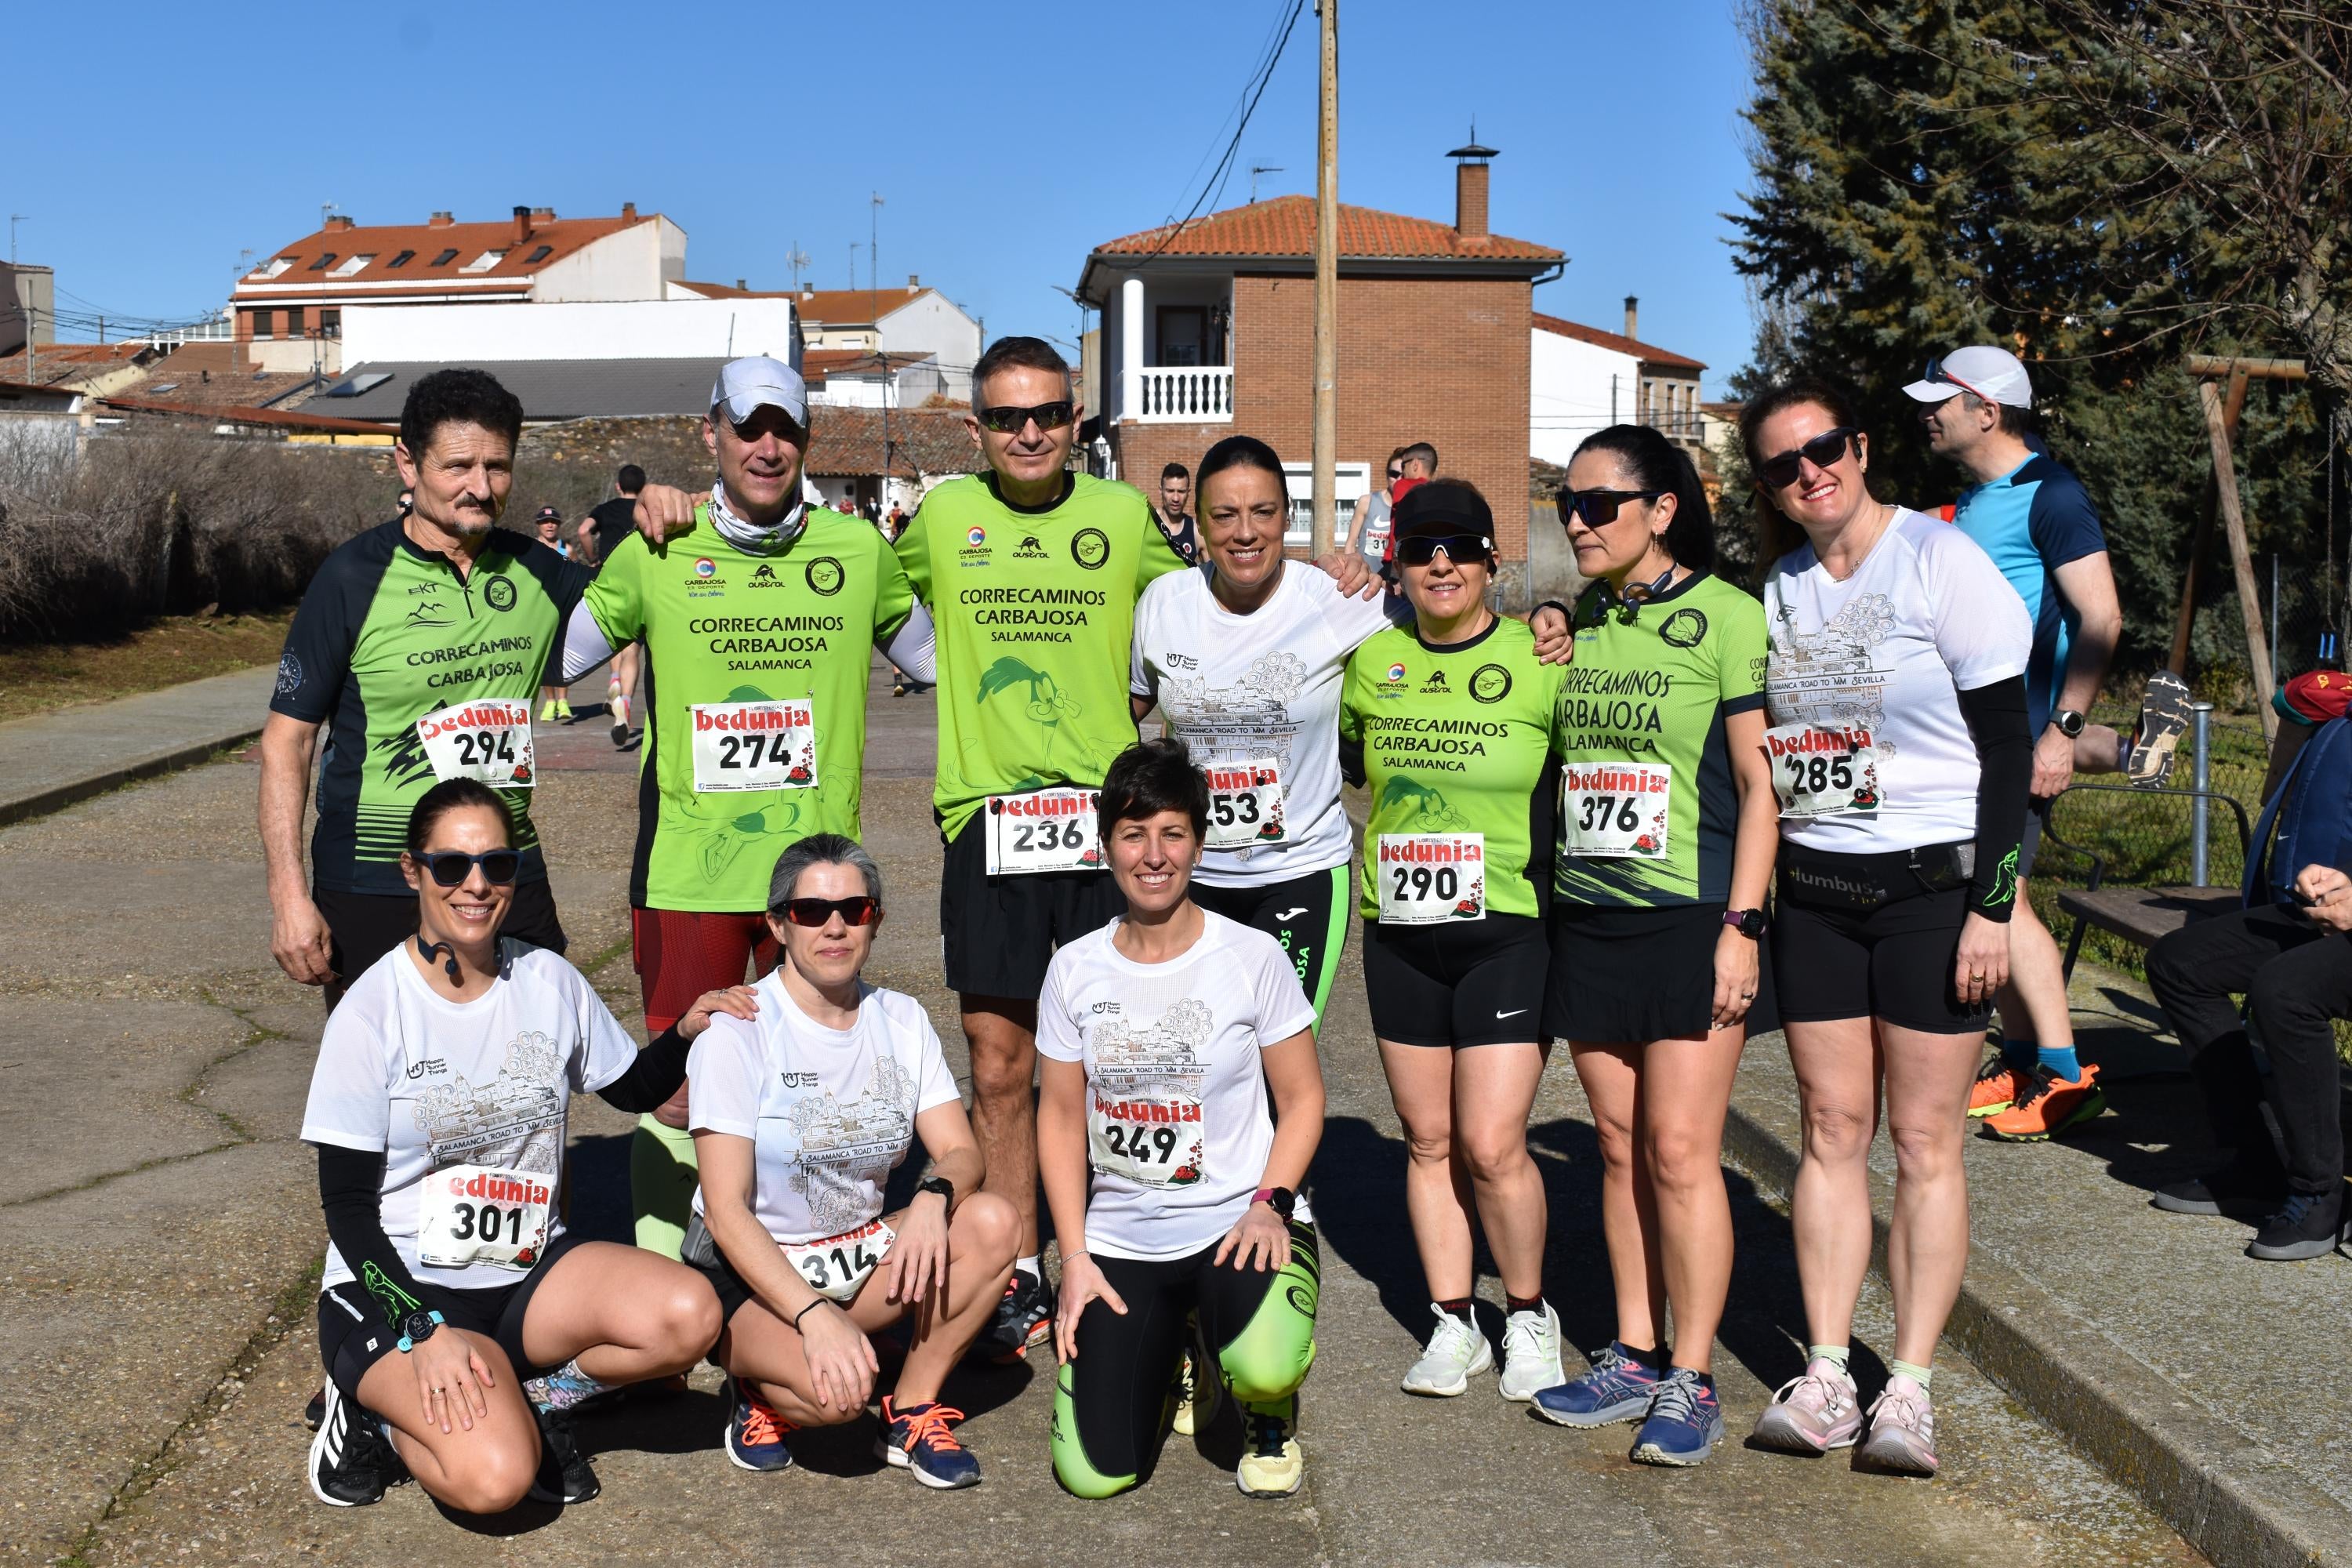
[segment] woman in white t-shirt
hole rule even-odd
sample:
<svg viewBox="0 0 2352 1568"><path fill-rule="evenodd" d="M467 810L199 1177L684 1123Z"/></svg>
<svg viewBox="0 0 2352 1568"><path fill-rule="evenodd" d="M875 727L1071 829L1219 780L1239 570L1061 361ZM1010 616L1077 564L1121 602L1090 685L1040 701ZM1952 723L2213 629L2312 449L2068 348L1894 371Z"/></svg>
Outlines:
<svg viewBox="0 0 2352 1568"><path fill-rule="evenodd" d="M881 873L864 847L839 834L805 837L782 851L772 876L766 920L782 952L778 965L752 989L760 1005L755 1021L721 1020L694 1048L688 1067L690 1120L700 1178L680 1255L712 1282L725 1320L713 1357L733 1377L728 1457L741 1468L775 1472L793 1463L784 1435L802 1426L842 1425L864 1415L880 1366L870 1335L905 1321L910 1338L896 1388L882 1399L877 1455L938 1489L977 1485L980 1467L950 1429L963 1415L939 1401L942 1382L985 1327L1006 1289L1014 1257L1018 1218L1007 1200L981 1191L983 1160L935 1031L919 1001L861 980L883 912ZM933 1164L906 1207L885 1215L885 1185L919 1137Z"/></svg>
<svg viewBox="0 0 2352 1568"><path fill-rule="evenodd" d="M1353 834L1340 800L1339 709L1349 655L1391 624L1387 596L1345 594L1324 571L1286 564L1282 546L1289 505L1282 461L1265 442L1238 435L1214 444L1198 466L1199 523L1211 570L1167 574L1150 586L1137 605L1131 659L1131 701L1139 721L1157 702L1170 736L1183 741L1212 786L1207 837L1190 893L1199 906L1268 933L1286 953L1320 1020L1346 936Z"/></svg>
<svg viewBox="0 0 2352 1568"><path fill-rule="evenodd" d="M1038 1160L1063 1260L1055 1340L1060 1362L1051 1445L1056 1479L1078 1497L1104 1499L1133 1488L1154 1464L1169 1392L1187 1346L1187 1316L1197 1314L1205 1385L1230 1390L1241 1405L1246 1439L1236 1484L1253 1497L1294 1494L1303 1476L1295 1394L1312 1363L1319 1267L1314 1226L1296 1196L1323 1131L1324 1096L1308 1004L1289 961L1271 936L1202 909L1187 895L1209 819L1210 786L1179 742L1160 738L1129 748L1108 769L1100 795L1099 834L1128 913L1054 954L1039 1005Z"/></svg>
<svg viewBox="0 0 2352 1568"><path fill-rule="evenodd" d="M640 1112L663 1103L683 1082L689 1040L719 1011L749 1016L751 998L742 990L706 994L674 1027L640 1052L581 974L557 953L499 936L519 866L508 806L481 784L458 778L436 784L413 807L402 868L419 896L419 931L362 973L328 1019L300 1132L318 1150L322 1205L330 1239L319 1316L328 1390L308 1469L314 1495L334 1507L374 1503L403 1466L436 1501L461 1513L497 1513L522 1500L583 1502L598 1493L594 1474L572 1445L567 1410L596 1392L691 1368L719 1331L719 1302L691 1269L629 1246L582 1240L564 1232L561 1193L570 1097L591 1091L623 1111Z"/></svg>
<svg viewBox="0 0 2352 1568"><path fill-rule="evenodd" d="M1868 437L1838 390L1798 381L1748 401L1740 432L1767 506L1767 747L1782 823L1773 970L1805 1128L1791 1213L1811 1339L1808 1364L1763 1414L1754 1436L1764 1446L1811 1455L1862 1440L1866 1461L1918 1474L1936 1470L1928 1368L1967 1265L1969 1215L1960 1135L1991 1002L2007 975L2008 929L2032 761L2023 681L2032 635L2022 602L1985 552L1958 530L1868 493ZM1882 1093L1897 1168L1889 1250L1896 1322L1888 1386L1865 1414L1846 1364L1852 1314L1873 1246L1867 1159Z"/></svg>

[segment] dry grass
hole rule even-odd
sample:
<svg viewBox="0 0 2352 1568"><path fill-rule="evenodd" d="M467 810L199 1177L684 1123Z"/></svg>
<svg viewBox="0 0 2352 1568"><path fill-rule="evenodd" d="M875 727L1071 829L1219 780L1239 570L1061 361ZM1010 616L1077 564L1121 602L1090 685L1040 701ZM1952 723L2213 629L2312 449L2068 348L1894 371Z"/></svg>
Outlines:
<svg viewBox="0 0 2352 1568"><path fill-rule="evenodd" d="M173 616L104 639L67 642L0 644L0 723L60 707L126 697L243 668L276 662L293 612L282 609L263 614Z"/></svg>

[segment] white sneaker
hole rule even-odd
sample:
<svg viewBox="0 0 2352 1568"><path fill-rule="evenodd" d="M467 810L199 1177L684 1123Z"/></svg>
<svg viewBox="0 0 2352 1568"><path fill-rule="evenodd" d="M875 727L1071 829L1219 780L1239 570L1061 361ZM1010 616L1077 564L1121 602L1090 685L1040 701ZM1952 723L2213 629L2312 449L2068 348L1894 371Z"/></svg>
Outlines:
<svg viewBox="0 0 2352 1568"><path fill-rule="evenodd" d="M1486 1371L1494 1365L1492 1348L1474 1323L1456 1317L1432 1304L1439 1323L1421 1358L1409 1369L1401 1384L1405 1393L1450 1398L1466 1392L1470 1373Z"/></svg>
<svg viewBox="0 0 2352 1568"><path fill-rule="evenodd" d="M1560 1323L1556 1312L1546 1301L1540 1312L1530 1310L1513 1312L1507 1319L1503 1340L1504 1363L1497 1393L1506 1400L1527 1403L1541 1389L1558 1386L1567 1382L1562 1361Z"/></svg>

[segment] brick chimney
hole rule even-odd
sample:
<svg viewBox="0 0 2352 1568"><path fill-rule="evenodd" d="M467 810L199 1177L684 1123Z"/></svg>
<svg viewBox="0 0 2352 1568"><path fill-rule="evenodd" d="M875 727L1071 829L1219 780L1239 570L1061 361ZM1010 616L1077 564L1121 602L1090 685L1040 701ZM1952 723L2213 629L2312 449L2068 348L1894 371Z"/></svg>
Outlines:
<svg viewBox="0 0 2352 1568"><path fill-rule="evenodd" d="M1472 141L1446 154L1457 162L1457 204L1455 229L1462 238L1483 240L1489 237L1489 162L1498 152L1476 142L1474 121Z"/></svg>
<svg viewBox="0 0 2352 1568"><path fill-rule="evenodd" d="M531 209L526 205L517 205L512 209L512 218L511 243L519 246L528 241L531 232Z"/></svg>
<svg viewBox="0 0 2352 1568"><path fill-rule="evenodd" d="M634 223L637 219L636 205L631 201L623 203L620 216L624 223Z"/></svg>
<svg viewBox="0 0 2352 1568"><path fill-rule="evenodd" d="M435 228L452 226L454 222L452 211L441 210L431 213L427 226Z"/></svg>
<svg viewBox="0 0 2352 1568"><path fill-rule="evenodd" d="M1624 315L1623 336L1638 340L1638 297L1630 295L1624 298Z"/></svg>
<svg viewBox="0 0 2352 1568"><path fill-rule="evenodd" d="M554 221L556 217L555 210L551 206L539 206L531 209L531 218L534 223Z"/></svg>
<svg viewBox="0 0 2352 1568"><path fill-rule="evenodd" d="M326 220L326 229L331 232L339 232L352 230L355 226L355 219L347 215L333 215Z"/></svg>

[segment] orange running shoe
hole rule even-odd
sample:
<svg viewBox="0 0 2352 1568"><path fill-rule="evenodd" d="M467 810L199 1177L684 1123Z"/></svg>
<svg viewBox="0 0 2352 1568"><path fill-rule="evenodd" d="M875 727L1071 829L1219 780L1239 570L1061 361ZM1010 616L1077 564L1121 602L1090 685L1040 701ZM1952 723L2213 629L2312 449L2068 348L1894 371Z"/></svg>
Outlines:
<svg viewBox="0 0 2352 1568"><path fill-rule="evenodd" d="M1967 1113L1969 1118L1985 1118L2008 1110L2024 1091L2029 1080L2029 1074L2009 1062L2002 1051L1996 1049L1981 1067L1974 1083Z"/></svg>
<svg viewBox="0 0 2352 1568"><path fill-rule="evenodd" d="M2097 1085L2098 1068L2094 1064L2083 1063L2081 1079L2071 1081L2060 1079L2049 1068L2036 1067L2032 1079L2011 1109L1990 1118L1985 1122L1987 1133L1997 1139L2018 1142L2046 1141L2055 1132L2098 1116L2105 1107L2104 1094Z"/></svg>

